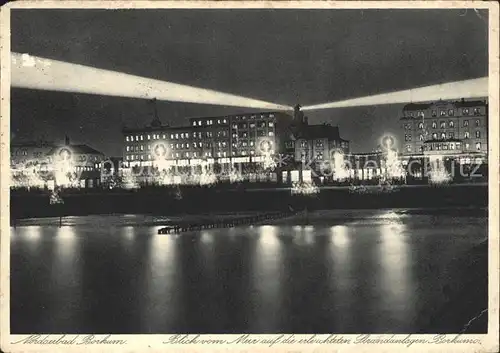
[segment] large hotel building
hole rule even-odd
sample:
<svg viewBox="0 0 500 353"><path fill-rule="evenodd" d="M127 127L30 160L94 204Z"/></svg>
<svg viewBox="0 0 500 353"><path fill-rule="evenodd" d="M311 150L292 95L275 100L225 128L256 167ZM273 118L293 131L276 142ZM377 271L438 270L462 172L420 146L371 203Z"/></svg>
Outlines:
<svg viewBox="0 0 500 353"><path fill-rule="evenodd" d="M151 123L143 128L123 129L124 140L123 157L125 168L142 167L150 167L168 170L174 168L195 168L201 165L213 165L228 171L235 166L240 167L244 174L258 174L266 179L290 179L289 171L307 159L321 162L329 159L332 149L342 149L346 154L349 150L349 141L340 138L338 127L327 125L310 125L298 106L296 106L293 116L284 112L263 112L212 117L190 118L188 126L174 127L163 124L156 114ZM266 169L266 163L278 161L277 168ZM309 163L313 168L317 163Z"/></svg>
<svg viewBox="0 0 500 353"><path fill-rule="evenodd" d="M434 103L420 104L409 104L404 107L401 121L402 133L403 155L408 156L424 154L439 154L448 155L467 154L481 156L486 155L488 150L488 104L484 101L468 101L463 100L455 102L439 101Z"/></svg>
<svg viewBox="0 0 500 353"><path fill-rule="evenodd" d="M410 168L413 176L423 175L427 172L423 169L428 166L427 170L432 172L441 170L451 173L454 179L470 179L474 176L474 180L487 177L488 153L488 105L486 101L478 100L463 100L457 101L440 101L431 103L409 104L404 107L401 122L402 160L405 165L417 160L423 161L422 167Z"/></svg>

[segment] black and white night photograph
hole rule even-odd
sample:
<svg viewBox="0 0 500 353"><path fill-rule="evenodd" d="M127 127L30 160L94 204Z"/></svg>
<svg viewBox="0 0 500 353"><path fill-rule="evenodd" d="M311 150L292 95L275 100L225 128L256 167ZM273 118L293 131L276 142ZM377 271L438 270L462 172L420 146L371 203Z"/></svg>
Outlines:
<svg viewBox="0 0 500 353"><path fill-rule="evenodd" d="M10 97L7 117L2 113L2 143L3 169L2 200L3 246L9 247L9 328L22 344L112 343L121 335L169 335L166 344L202 343L206 334L235 337L218 343L255 343L253 335L274 335L274 342L263 341L265 347L297 342L294 337L305 335L313 344L338 343L345 337L352 343L394 343L393 348L419 343L467 344L471 351L483 351L478 337L492 333L491 289L491 243L499 238L492 221L498 213L498 200L491 198L491 184L498 185L498 113L497 92L491 93L492 72L490 63L492 8L498 15L498 4L484 2L477 7L379 8L371 6L312 8L263 7L199 7L117 8L110 2L108 7L9 8L10 28L8 59ZM421 334L428 341L410 341Z"/></svg>

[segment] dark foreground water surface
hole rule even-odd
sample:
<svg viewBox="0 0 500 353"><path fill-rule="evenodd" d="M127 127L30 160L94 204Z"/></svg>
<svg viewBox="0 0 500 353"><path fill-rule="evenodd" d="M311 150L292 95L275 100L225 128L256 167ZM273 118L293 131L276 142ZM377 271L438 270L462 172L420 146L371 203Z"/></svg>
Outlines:
<svg viewBox="0 0 500 353"><path fill-rule="evenodd" d="M406 333L424 330L447 301L444 285L453 288L472 279L457 267L472 249L487 238L487 217L482 213L456 211L440 212L397 210L337 210L311 212L307 221L301 216L260 225L227 229L215 229L172 235L156 235L162 220L139 215L66 217L60 229L58 218L22 220L11 232L11 333L227 333L231 332L266 333ZM485 307L487 298L478 299ZM473 274L485 278L486 272Z"/></svg>

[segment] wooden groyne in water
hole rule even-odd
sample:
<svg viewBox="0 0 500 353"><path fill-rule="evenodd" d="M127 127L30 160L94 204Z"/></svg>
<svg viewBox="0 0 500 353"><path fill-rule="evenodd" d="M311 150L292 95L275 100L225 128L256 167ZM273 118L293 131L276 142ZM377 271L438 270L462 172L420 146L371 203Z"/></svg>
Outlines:
<svg viewBox="0 0 500 353"><path fill-rule="evenodd" d="M236 216L206 220L192 222L194 221L179 221L173 222L158 230L158 234L177 234L182 232L218 228L231 228L244 225L251 225L265 221L270 221L290 217L297 214L297 211L289 210L290 211L274 212L261 214L242 216Z"/></svg>

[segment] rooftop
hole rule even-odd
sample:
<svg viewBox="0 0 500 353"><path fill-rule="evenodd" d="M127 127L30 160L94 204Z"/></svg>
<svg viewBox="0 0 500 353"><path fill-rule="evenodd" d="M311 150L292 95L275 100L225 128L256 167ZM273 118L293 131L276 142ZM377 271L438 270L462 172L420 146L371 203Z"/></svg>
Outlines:
<svg viewBox="0 0 500 353"><path fill-rule="evenodd" d="M68 145L60 145L53 148L47 153L49 154L53 154L57 152L60 149L64 147L68 147L73 153L80 154L96 154L103 155L103 153L89 146L84 144L80 144L74 145L75 144L72 144Z"/></svg>
<svg viewBox="0 0 500 353"><path fill-rule="evenodd" d="M474 107L483 106L487 105L487 102L483 100L461 100L459 101L441 101L426 103L409 103L403 107L403 111L412 111L425 110L430 108L433 106L441 104L453 104L456 108L469 107Z"/></svg>

